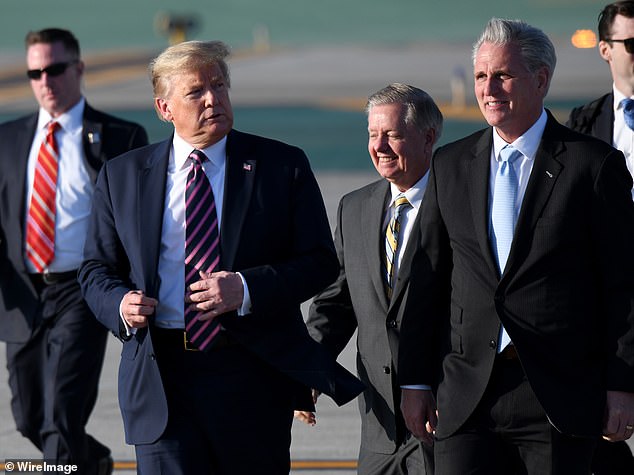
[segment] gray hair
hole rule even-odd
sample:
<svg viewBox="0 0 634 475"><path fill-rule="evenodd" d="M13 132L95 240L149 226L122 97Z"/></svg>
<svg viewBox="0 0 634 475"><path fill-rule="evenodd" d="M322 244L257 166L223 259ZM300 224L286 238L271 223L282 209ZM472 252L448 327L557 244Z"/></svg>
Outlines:
<svg viewBox="0 0 634 475"><path fill-rule="evenodd" d="M405 105L407 111L404 119L406 125L414 124L419 130L424 131L430 129L435 130L435 140L437 141L441 136L443 125L443 117L441 112L436 104L429 94L422 90L413 86L399 83L393 83L369 96L365 109L366 114L370 113L371 108L378 105L392 104L396 103Z"/></svg>
<svg viewBox="0 0 634 475"><path fill-rule="evenodd" d="M537 72L540 68L545 67L549 74L549 84L556 66L556 55L554 46L546 34L541 30L528 24L521 20L512 20L496 18L491 18L478 39L473 45L472 58L474 65L479 48L486 42L497 45L516 44L520 49L520 53L527 70L532 73Z"/></svg>
<svg viewBox="0 0 634 475"><path fill-rule="evenodd" d="M187 41L171 46L166 49L150 62L149 73L153 89L154 98L168 98L171 93L172 79L176 76L188 72L199 70L215 65L220 68L228 87L230 87L229 69L226 60L230 53L229 47L221 41ZM162 114L157 110L158 114L162 121Z"/></svg>

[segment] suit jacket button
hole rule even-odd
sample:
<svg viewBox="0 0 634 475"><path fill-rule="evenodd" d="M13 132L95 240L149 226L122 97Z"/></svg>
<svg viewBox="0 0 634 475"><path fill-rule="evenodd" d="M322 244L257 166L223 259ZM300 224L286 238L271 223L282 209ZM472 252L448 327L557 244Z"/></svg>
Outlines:
<svg viewBox="0 0 634 475"><path fill-rule="evenodd" d="M389 320L388 323L388 327L391 328L395 328L397 327L397 323L396 320Z"/></svg>
<svg viewBox="0 0 634 475"><path fill-rule="evenodd" d="M494 301L499 303L503 303L505 300L505 299L504 295L495 295L494 297Z"/></svg>
<svg viewBox="0 0 634 475"><path fill-rule="evenodd" d="M497 342L494 340L490 340L489 345L490 348L493 349L497 349Z"/></svg>
<svg viewBox="0 0 634 475"><path fill-rule="evenodd" d="M384 366L383 368L383 372L386 374L390 374L391 372L391 370L389 366Z"/></svg>

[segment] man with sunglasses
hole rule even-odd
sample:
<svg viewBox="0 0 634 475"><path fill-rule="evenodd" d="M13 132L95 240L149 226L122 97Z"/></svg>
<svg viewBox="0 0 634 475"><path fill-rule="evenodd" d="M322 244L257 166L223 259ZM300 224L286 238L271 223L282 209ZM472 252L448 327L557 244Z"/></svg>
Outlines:
<svg viewBox="0 0 634 475"><path fill-rule="evenodd" d="M112 472L112 460L109 449L86 433L85 427L95 403L106 344L107 331L94 317L83 300L77 280L77 270L83 259L83 249L96 176L104 161L148 143L146 131L139 125L99 112L88 105L80 90L85 64L81 61L78 41L71 32L60 29L46 29L28 33L26 37L27 75L40 110L32 114L0 125L0 299L0 339L6 342L9 383L12 394L11 405L17 429L42 452L43 459L50 463L75 464L81 474L107 474Z"/></svg>
<svg viewBox="0 0 634 475"><path fill-rule="evenodd" d="M629 171L634 175L634 130L627 125L629 119L626 115L628 99L634 98L634 1L629 0L612 3L604 7L599 16L598 26L599 44L599 54L608 63L613 80L613 87L612 91L589 103L573 109L566 124L570 128L599 138L619 149L624 153Z"/></svg>
<svg viewBox="0 0 634 475"><path fill-rule="evenodd" d="M612 3L604 7L599 16L598 29L600 55L609 65L613 81L613 91L587 104L573 109L566 125L574 130L591 135L603 140L622 151L625 156L628 169L634 176L634 130L629 127L634 126L634 120L628 126L627 107L630 98L634 98L634 2L629 0ZM626 442L613 442L601 441L597 447L593 462L593 470L596 475L608 474L613 475L634 473L634 458ZM634 112L634 100L631 107Z"/></svg>

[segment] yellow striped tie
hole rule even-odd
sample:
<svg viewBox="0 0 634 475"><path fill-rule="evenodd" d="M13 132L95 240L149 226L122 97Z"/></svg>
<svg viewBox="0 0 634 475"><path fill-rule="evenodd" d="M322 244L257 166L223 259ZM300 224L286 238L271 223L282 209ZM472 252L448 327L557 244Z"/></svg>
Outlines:
<svg viewBox="0 0 634 475"><path fill-rule="evenodd" d="M399 194L394 202L394 211L386 230L385 249L385 273L386 293L388 300L391 299L393 289L394 269L394 265L397 253L399 242L401 214L406 207L411 206L405 195Z"/></svg>

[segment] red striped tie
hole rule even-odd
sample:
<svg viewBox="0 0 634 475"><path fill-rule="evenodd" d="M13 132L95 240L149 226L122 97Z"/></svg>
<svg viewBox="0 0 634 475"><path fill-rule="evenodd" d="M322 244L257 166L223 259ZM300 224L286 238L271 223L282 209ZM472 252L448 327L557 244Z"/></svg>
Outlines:
<svg viewBox="0 0 634 475"><path fill-rule="evenodd" d="M29 260L35 267L40 274L53 260L55 239L55 221L56 207L55 203L57 182L59 152L54 133L60 127L58 122L49 122L46 137L39 150L35 173L31 200L28 215L26 231L26 253Z"/></svg>
<svg viewBox="0 0 634 475"><path fill-rule="evenodd" d="M194 150L189 157L193 162L187 178L185 197L186 223L185 283L186 287L192 283L200 280L199 271L210 273L218 269L219 261L219 237L216 207L212 189L208 179L202 167L202 162L208 159L202 151ZM190 309L189 304L185 304L185 326L188 340L202 351L210 349L213 338L220 332L220 323L215 319L202 322L198 320L200 313Z"/></svg>

